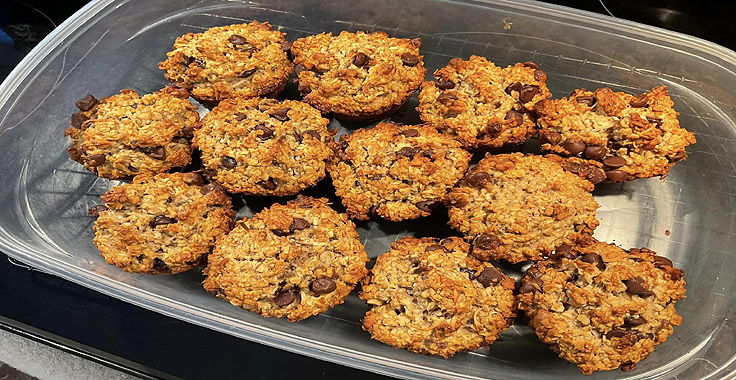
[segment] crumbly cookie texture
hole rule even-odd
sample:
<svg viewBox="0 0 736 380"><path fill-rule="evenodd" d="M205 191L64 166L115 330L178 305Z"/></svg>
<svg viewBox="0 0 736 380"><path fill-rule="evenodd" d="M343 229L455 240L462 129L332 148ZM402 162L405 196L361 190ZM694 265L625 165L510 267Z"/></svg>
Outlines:
<svg viewBox="0 0 736 380"><path fill-rule="evenodd" d="M140 175L134 178L132 183L113 188L100 197L105 204L91 208L89 213L98 217L93 227L95 232L94 242L107 262L131 273L172 274L189 270L203 263L218 237L223 236L232 228L234 214L229 197L216 187L205 184L201 176L195 173L172 173L174 174Z"/></svg>
<svg viewBox="0 0 736 380"><path fill-rule="evenodd" d="M434 72L436 80L424 82L420 93L418 110L423 122L459 139L467 149L486 148L493 148L522 143L526 141L536 133L535 117L532 112L538 102L551 96L546 84L547 76L535 62L520 63L504 68L498 67L484 57L472 56L467 61L457 58L452 59L447 66Z"/></svg>
<svg viewBox="0 0 736 380"><path fill-rule="evenodd" d="M319 182L325 175L326 163L332 152L328 145L333 139L334 131L327 131L328 120L322 117L319 111L302 102L289 100L279 101L272 99L253 98L249 99L237 98L223 101L202 119L200 128L194 131L193 145L201 150L203 167L214 172L213 178L230 192L254 195L292 195Z"/></svg>
<svg viewBox="0 0 736 380"><path fill-rule="evenodd" d="M595 188L592 183L564 170L559 163L544 157L515 153L513 154L488 155L467 173L462 181L443 198L450 218L449 225L464 235L473 245L472 255L481 260L505 260L512 263L528 260L539 260L563 244L568 244L578 237L591 235L599 223L595 216L598 205L590 192Z"/></svg>
<svg viewBox="0 0 736 380"><path fill-rule="evenodd" d="M238 24L211 28L202 33L189 33L177 38L165 61L159 63L159 69L164 70L166 78L179 86L190 89L192 96L201 100L217 102L227 98L240 97L246 98L267 96L272 97L282 92L292 71L292 64L286 55L290 44L284 39L285 33L273 31L269 23L254 22L247 24Z"/></svg>
<svg viewBox="0 0 736 380"><path fill-rule="evenodd" d="M101 177L112 179L129 179L139 174L152 174L164 172L174 167L183 167L191 162L192 148L190 142L191 134L199 119L196 109L187 99L189 95L186 90L169 86L157 92L140 97L134 90L127 89L118 94L98 100L90 94L76 102L76 106L81 111L71 116L71 127L65 130L64 134L72 139L72 147L68 149L70 157Z"/></svg>
<svg viewBox="0 0 736 380"><path fill-rule="evenodd" d="M514 289L515 282L489 263L482 263L468 255L470 246L459 238L453 237L439 241L435 239L407 237L392 243L390 251L378 257L375 265L367 277L363 280L360 298L367 301L371 308L363 319L363 328L371 334L372 338L395 347L422 354L449 357L458 352L473 350L490 344L513 323L516 312Z"/></svg>
<svg viewBox="0 0 736 380"><path fill-rule="evenodd" d="M304 101L326 113L330 113L339 118L351 120L363 120L381 117L398 109L418 89L426 74L422 55L418 52L422 40L418 38L412 39L391 38L384 32L377 31L369 34L362 32L357 33L341 32L339 36L334 36L330 33L310 36L296 40L291 48L294 58L295 68L298 78L299 90L304 97Z"/></svg>
<svg viewBox="0 0 736 380"><path fill-rule="evenodd" d="M673 268L671 261L646 248L625 250L610 244L599 242L592 238L586 238L572 246L561 247L548 259L534 265L525 273L519 295L519 308L527 313L530 325L541 341L545 342L564 359L577 365L582 373L588 375L595 371L611 370L620 366L622 370L635 369L636 363L646 358L658 344L663 343L673 332L673 326L679 326L683 320L675 311L675 301L685 298L685 283L682 270Z"/></svg>
<svg viewBox="0 0 736 380"><path fill-rule="evenodd" d="M340 304L367 272L366 265L368 258L354 224L343 214L339 214L330 208L326 199L300 196L284 205L275 204L250 218L240 221L227 236L219 240L204 272L207 277L203 283L205 289L232 304L268 317L286 317L290 321L301 320L324 311L335 305Z"/></svg>
<svg viewBox="0 0 736 380"><path fill-rule="evenodd" d="M331 143L334 153L327 166L338 196L340 196L350 218L366 220L371 216L378 216L395 222L429 215L438 204L438 200L461 179L468 168L471 155L461 148L461 144L448 136L439 133L431 127L420 125L416 126L381 123L371 129L360 129L349 135L341 135L340 141Z"/></svg>
<svg viewBox="0 0 736 380"><path fill-rule="evenodd" d="M543 150L567 156L575 156L596 162L606 171L606 181L617 182L657 176L665 177L673 165L687 157L685 147L696 142L694 134L680 127L673 102L668 95L667 87L659 86L646 93L633 95L602 88L593 92L582 89L575 90L570 97L557 100L545 100L536 104L535 109L539 116L538 122L541 128L539 134Z"/></svg>

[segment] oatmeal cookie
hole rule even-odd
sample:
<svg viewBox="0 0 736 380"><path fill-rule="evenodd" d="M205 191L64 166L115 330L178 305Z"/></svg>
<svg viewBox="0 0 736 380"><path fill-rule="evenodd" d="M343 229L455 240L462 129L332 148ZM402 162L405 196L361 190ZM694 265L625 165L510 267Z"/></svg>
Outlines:
<svg viewBox="0 0 736 380"><path fill-rule="evenodd" d="M250 218L240 221L227 236L219 240L204 272L207 277L203 283L205 289L232 304L268 317L286 317L290 321L301 320L324 311L342 302L366 273L367 255L354 225L344 214L339 214L330 208L326 199L300 196L284 205L275 204Z"/></svg>
<svg viewBox="0 0 736 380"><path fill-rule="evenodd" d="M328 120L322 117L319 111L302 102L289 100L279 101L272 99L253 98L249 99L236 98L223 101L202 119L201 127L194 131L193 145L201 150L203 167L214 172L213 178L230 192L254 195L292 195L319 182L325 175L326 162L331 154L328 142L333 140L334 131L327 131Z"/></svg>
<svg viewBox="0 0 736 380"><path fill-rule="evenodd" d="M551 96L546 84L547 76L535 62L518 63L513 66L502 68L496 66L485 58L472 55L468 61L457 58L452 59L447 66L434 72L436 81L423 82L420 94L418 110L423 122L436 128L441 132L449 134L460 140L467 149L486 148L496 148L525 142L536 133L535 116L531 113L536 103Z"/></svg>
<svg viewBox="0 0 736 380"><path fill-rule="evenodd" d="M128 179L140 174L152 174L164 172L174 167L183 167L191 162L192 147L190 142L192 131L199 119L196 109L187 99L189 94L185 90L169 86L157 92L140 97L133 89L122 90L120 94L102 98L98 101L94 96L88 95L75 103L80 112L73 114L71 118L71 127L65 130L64 134L72 139L72 147L68 149L70 157L101 177L112 179Z"/></svg>
<svg viewBox="0 0 736 380"><path fill-rule="evenodd" d="M217 238L226 234L232 227L234 214L229 197L215 186L205 184L201 176L195 173L156 174L135 176L132 183L116 187L101 196L104 204L90 208L89 213L98 218L93 226L95 233L94 243L107 262L131 273L172 274L190 270L205 261Z"/></svg>
<svg viewBox="0 0 736 380"><path fill-rule="evenodd" d="M469 351L492 343L512 324L516 313L514 290L515 282L489 263L482 263L468 255L471 246L454 236L437 242L434 238L419 238L407 237L392 243L390 251L378 257L375 265L362 283L361 299L366 300L371 307L363 320L363 328L371 334L372 338L387 344L417 353L447 357L453 356L456 352Z"/></svg>
<svg viewBox="0 0 736 380"><path fill-rule="evenodd" d="M687 157L685 147L696 142L694 134L680 127L673 102L668 95L667 87L659 86L646 93L633 95L613 91L606 87L593 92L582 89L575 90L570 97L557 100L544 100L536 104L535 109L539 116L538 122L541 128L539 135L543 150L567 156L576 156L594 162L605 170L607 181L618 182L657 176L665 177L673 165Z"/></svg>
<svg viewBox="0 0 736 380"><path fill-rule="evenodd" d="M192 96L200 100L215 102L234 97L274 97L282 92L292 71L292 65L286 54L290 44L284 39L285 33L273 31L269 23L260 23L255 21L248 24L239 24L212 28L202 33L189 33L177 38L165 61L159 63L159 69L164 70L167 79L191 91Z"/></svg>
<svg viewBox="0 0 736 380"><path fill-rule="evenodd" d="M349 135L341 135L341 141L331 143L335 153L327 166L337 193L341 198L349 217L360 220L366 220L371 216L378 216L395 222L430 215L441 197L460 180L468 167L471 155L463 149L457 141L426 126L404 126L391 123L380 123L372 129L360 129Z"/></svg>
<svg viewBox="0 0 736 380"><path fill-rule="evenodd" d="M531 326L541 341L545 342L564 359L578 365L581 372L588 375L595 371L611 370L621 366L622 370L634 369L636 363L646 358L658 344L663 343L673 332L673 326L679 326L683 320L675 311L675 301L685 298L685 283L682 270L673 268L671 261L646 248L625 250L611 244L599 242L592 238L585 238L574 245L561 247L548 259L536 264L526 271L520 290L519 306L529 317Z"/></svg>
<svg viewBox="0 0 736 380"><path fill-rule="evenodd" d="M363 32L352 33L343 31L339 36L324 33L296 40L290 50L294 54L295 71L298 77L299 90L304 97L304 101L326 113L331 113L338 118L352 120L362 120L378 118L396 110L408 100L421 84L426 73L423 62L423 56L418 52L422 40L418 38L412 39L390 38L386 33L379 31L368 34Z"/></svg>
<svg viewBox="0 0 736 380"><path fill-rule="evenodd" d="M568 244L580 236L590 236L599 223L595 216L598 205L590 192L595 188L592 183L564 170L559 163L543 156L515 154L488 155L466 174L463 180L443 198L450 218L449 225L464 235L473 245L472 255L481 260L505 260L512 263L528 260L539 260L563 244Z"/></svg>

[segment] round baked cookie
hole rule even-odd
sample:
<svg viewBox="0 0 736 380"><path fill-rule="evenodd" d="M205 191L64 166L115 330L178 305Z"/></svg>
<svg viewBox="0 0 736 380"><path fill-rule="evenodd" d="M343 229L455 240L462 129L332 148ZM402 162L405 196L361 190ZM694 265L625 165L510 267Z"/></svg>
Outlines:
<svg viewBox="0 0 736 380"><path fill-rule="evenodd" d="M423 56L418 52L422 40L418 38L412 39L391 38L384 32L379 31L368 34L363 32L351 33L345 31L334 37L331 33L310 36L296 40L291 47L300 91L304 97L304 101L326 113L331 113L336 117L349 120L364 120L378 118L396 110L408 100L421 84L426 73L423 62Z"/></svg>
<svg viewBox="0 0 736 380"><path fill-rule="evenodd" d="M190 90L193 97L204 101L218 102L226 98L241 97L273 97L282 92L292 71L292 64L286 55L290 44L284 39L285 33L273 31L270 24L253 21L249 24L238 24L211 28L202 33L189 33L177 38L165 61L159 63L159 69L164 70L166 79Z"/></svg>
<svg viewBox="0 0 736 380"><path fill-rule="evenodd" d="M218 237L223 236L232 228L235 213L232 209L230 198L216 186L206 184L198 173L162 174L136 176L131 183L113 188L100 197L105 204L92 207L88 212L98 218L93 226L95 233L94 243L108 263L132 273L163 274L174 274L189 270L203 263Z"/></svg>
<svg viewBox="0 0 736 380"><path fill-rule="evenodd" d="M395 347L422 354L449 357L458 352L473 350L490 344L513 323L516 313L515 282L489 263L482 263L468 255L470 246L459 238L453 237L438 241L432 238L419 239L408 237L392 243L390 251L378 257L375 265L363 282L360 298L367 301L371 308L363 319L363 328L371 334L372 338Z"/></svg>
<svg viewBox="0 0 736 380"><path fill-rule="evenodd" d="M578 237L591 235L599 223L595 216L598 205L590 192L594 189L593 184L563 169L559 163L543 156L515 154L488 155L467 173L462 181L443 198L450 218L449 225L464 235L473 245L472 255L481 260L504 260L513 263L529 260L539 260L563 244L568 244Z"/></svg>
<svg viewBox="0 0 736 380"><path fill-rule="evenodd" d="M417 108L424 123L436 128L441 132L449 134L461 141L467 149L486 148L495 148L507 145L520 144L526 141L536 133L535 119L532 110L536 103L551 96L546 84L547 76L535 62L518 63L502 69L483 57L472 56L467 61L457 58L452 59L447 66L434 72L435 81L424 82L419 96L419 104Z"/></svg>
<svg viewBox="0 0 736 380"><path fill-rule="evenodd" d="M343 214L339 214L330 208L326 199L300 196L284 205L276 204L258 213L251 218L240 221L227 236L219 240L204 272L207 277L203 283L205 289L232 304L268 317L286 317L290 321L301 320L325 311L335 305L340 304L367 272L366 265L368 258L354 224Z"/></svg>
<svg viewBox="0 0 736 380"><path fill-rule="evenodd" d="M360 129L349 135L342 135L339 142L332 142L334 153L329 162L328 169L338 196L340 196L350 218L366 220L371 216L378 216L395 222L430 215L441 197L460 180L468 168L471 155L462 148L459 142L429 127L421 125L399 125L391 123L380 123L372 129Z"/></svg>
<svg viewBox="0 0 736 380"><path fill-rule="evenodd" d="M331 154L327 141L332 141L333 131L327 131L328 120L322 117L319 111L302 102L289 100L279 101L272 99L254 98L250 99L236 98L223 101L202 119L200 128L195 130L193 144L200 149L203 167L214 172L213 178L231 193L244 193L252 195L292 195L319 182L325 175L326 162Z"/></svg>
<svg viewBox="0 0 736 380"><path fill-rule="evenodd" d="M694 134L680 127L673 102L668 95L667 87L659 86L646 93L633 95L613 91L608 88L602 88L593 92L580 89L574 91L570 97L557 100L544 100L536 104L535 109L539 115L538 122L541 128L539 135L543 150L567 156L574 156L595 162L606 171L607 181L616 182L666 175L675 163L686 158L685 147L696 142Z"/></svg>
<svg viewBox="0 0 736 380"><path fill-rule="evenodd" d="M186 90L169 86L157 92L140 97L134 90L126 89L119 94L97 100L94 96L88 95L75 103L80 112L71 115L71 127L66 129L63 135L71 137L72 145L68 150L70 157L101 177L112 179L128 179L140 174L153 174L167 171L174 167L183 167L191 162L192 148L190 142L192 132L200 117L194 106L187 100L188 94Z"/></svg>
<svg viewBox="0 0 736 380"><path fill-rule="evenodd" d="M530 325L541 341L547 343L560 357L577 365L582 373L588 375L595 371L611 370L621 366L621 370L635 369L636 363L646 358L658 344L663 343L673 332L673 326L679 326L683 320L675 311L675 301L685 298L685 283L682 270L673 268L670 260L646 248L626 250L587 237L575 245L562 247L550 258L534 265L525 273L519 295L519 309L525 311L530 320Z"/></svg>

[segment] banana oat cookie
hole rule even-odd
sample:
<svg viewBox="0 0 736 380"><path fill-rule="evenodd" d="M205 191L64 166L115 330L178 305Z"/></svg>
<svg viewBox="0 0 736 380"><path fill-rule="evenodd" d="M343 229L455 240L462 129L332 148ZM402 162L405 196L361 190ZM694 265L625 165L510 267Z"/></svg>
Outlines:
<svg viewBox="0 0 736 380"><path fill-rule="evenodd" d="M696 142L694 134L680 127L676 112L665 86L659 86L644 94L632 95L603 88L595 91L575 90L570 97L557 100L544 100L536 104L535 109L539 116L538 122L541 128L539 134L543 150L563 155L580 157L595 163L606 171L607 181L616 182L659 176L665 177L673 165L687 157L685 147Z"/></svg>
<svg viewBox="0 0 736 380"><path fill-rule="evenodd" d="M276 204L258 213L251 218L240 221L227 236L219 240L204 272L207 277L203 283L205 289L232 304L268 317L286 317L290 321L301 320L324 311L342 302L366 273L367 255L353 223L343 214L339 214L330 208L326 199L299 196L285 205Z"/></svg>
<svg viewBox="0 0 736 380"><path fill-rule="evenodd" d="M70 157L101 177L112 179L128 179L140 174L153 174L167 171L174 167L183 167L191 162L192 148L190 142L192 131L199 119L196 109L187 99L189 94L185 90L169 86L157 92L140 97L134 90L122 90L120 94L102 98L99 102L94 96L88 95L75 103L80 112L73 114L71 118L72 127L65 129L64 136L71 136L72 146L68 150Z"/></svg>
<svg viewBox="0 0 736 380"><path fill-rule="evenodd" d="M417 353L449 357L458 352L473 350L490 344L513 323L516 312L514 291L515 282L489 263L482 263L468 255L470 248L461 238L451 237L438 242L432 238L419 239L407 237L392 243L390 251L378 257L375 265L363 282L360 298L366 300L371 307L363 320L363 328L371 334L372 338L387 344Z"/></svg>
<svg viewBox="0 0 736 380"><path fill-rule="evenodd" d="M132 183L116 187L101 196L104 204L90 208L89 213L97 217L94 227L95 235L94 242L107 262L131 273L172 274L189 270L203 263L218 237L223 236L232 228L234 213L229 196L215 186L205 184L201 176L195 173L174 173L172 174L140 175L134 178Z"/></svg>
<svg viewBox="0 0 736 380"><path fill-rule="evenodd" d="M360 220L366 220L371 216L378 216L395 222L430 215L441 197L460 179L468 168L471 155L463 149L457 141L426 126L403 126L391 123L380 123L372 129L359 129L352 134L341 136L341 141L331 143L335 152L327 166L337 193L341 197L349 217Z"/></svg>
<svg viewBox="0 0 736 380"><path fill-rule="evenodd" d="M434 72L436 81L424 82L420 93L418 110L423 121L444 133L450 134L461 141L467 149L486 148L498 148L506 145L521 144L533 136L536 132L533 108L538 102L551 96L546 84L547 76L535 62L520 63L504 68L498 67L484 57L473 56L467 61L457 58L452 59L447 66Z"/></svg>
<svg viewBox="0 0 736 380"><path fill-rule="evenodd" d="M200 128L195 130L193 144L200 149L204 168L214 171L214 179L230 192L257 195L292 195L319 182L325 175L326 162L333 151L327 146L334 133L327 130L328 120L322 117L319 111L300 101L255 98L249 99L237 98L223 101L202 119Z"/></svg>
<svg viewBox="0 0 736 380"><path fill-rule="evenodd" d="M271 24L255 22L248 24L239 24L212 28L202 33L189 33L177 38L172 51L167 53L167 59L159 64L159 68L165 71L165 77L180 86L190 89L192 96L201 100L217 102L227 98L240 97L273 97L282 92L292 71L292 64L287 57L288 43L284 38L285 33L271 30Z"/></svg>
<svg viewBox="0 0 736 380"><path fill-rule="evenodd" d="M539 260L563 244L568 244L578 237L591 235L599 223L595 216L598 205L590 192L594 189L593 184L580 178L575 174L565 171L559 163L546 157L516 153L512 154L488 155L467 173L462 181L443 198L450 218L449 225L464 235L473 245L472 255L481 260L505 260L512 263L528 260Z"/></svg>
<svg viewBox="0 0 736 380"><path fill-rule="evenodd" d="M519 306L529 317L531 326L541 340L546 343L564 359L578 365L581 372L588 375L595 371L611 370L621 366L622 370L635 369L636 363L644 359L673 332L673 326L681 325L682 319L675 311L675 301L685 298L685 283L682 270L673 268L671 261L646 248L626 250L587 237L575 245L562 247L547 260L538 263L526 271L520 290Z"/></svg>
<svg viewBox="0 0 736 380"><path fill-rule="evenodd" d="M421 84L426 73L423 62L423 56L418 52L422 40L418 38L412 39L391 38L385 33L380 31L368 34L363 32L352 33L343 31L339 36L334 36L330 33L310 36L296 40L291 48L293 54L299 90L304 97L304 101L327 113L331 113L339 118L351 120L362 120L378 118L396 110L408 100Z"/></svg>

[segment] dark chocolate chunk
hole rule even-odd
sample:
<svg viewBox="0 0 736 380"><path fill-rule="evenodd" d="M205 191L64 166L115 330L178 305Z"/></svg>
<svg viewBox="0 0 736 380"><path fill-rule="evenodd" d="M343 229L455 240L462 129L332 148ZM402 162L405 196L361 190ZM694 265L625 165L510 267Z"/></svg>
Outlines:
<svg viewBox="0 0 736 380"><path fill-rule="evenodd" d="M258 137L262 140L267 140L273 137L274 133L274 130L268 127L263 124L259 124L254 128L256 131L260 131L262 132Z"/></svg>
<svg viewBox="0 0 736 380"><path fill-rule="evenodd" d="M82 124L89 119L87 116L81 113L75 113L71 115L71 125L75 128L81 128Z"/></svg>
<svg viewBox="0 0 736 380"><path fill-rule="evenodd" d="M419 57L410 53L406 52L401 55L401 59L404 65L412 67L417 65L420 61Z"/></svg>
<svg viewBox="0 0 736 380"><path fill-rule="evenodd" d="M633 295L637 295L644 298L651 296L654 294L651 290L646 289L644 286L644 279L640 277L634 277L634 278L623 281L626 286L626 292Z"/></svg>
<svg viewBox="0 0 736 380"><path fill-rule="evenodd" d="M313 281L310 286L311 290L315 293L319 295L330 293L336 290L336 283L331 279L326 277L322 277Z"/></svg>
<svg viewBox="0 0 736 380"><path fill-rule="evenodd" d="M437 88L444 90L452 89L455 87L455 83L451 82L452 81L447 81L439 79L437 79L436 84L435 82Z"/></svg>
<svg viewBox="0 0 736 380"><path fill-rule="evenodd" d="M152 219L150 223L149 222L150 227L155 228L156 226L163 225L173 224L178 222L175 218L169 217L162 215L158 215Z"/></svg>
<svg viewBox="0 0 736 380"><path fill-rule="evenodd" d="M87 111L91 110L94 106L98 104L99 102L93 95L89 94L87 96L83 98L78 100L75 104L76 107L82 111Z"/></svg>
<svg viewBox="0 0 736 380"><path fill-rule="evenodd" d="M648 95L646 93L640 94L633 96L629 102L629 105L636 108L640 108L647 107L648 103L647 96Z"/></svg>
<svg viewBox="0 0 736 380"><path fill-rule="evenodd" d="M566 140L562 145L563 149L564 149L571 155L576 155L582 152L586 149L586 145L584 142L577 140Z"/></svg>
<svg viewBox="0 0 736 380"><path fill-rule="evenodd" d="M478 236L472 241L474 246L484 250L491 250L496 248L501 242L495 235L489 234L482 234Z"/></svg>
<svg viewBox="0 0 736 380"><path fill-rule="evenodd" d="M290 119L287 114L290 109L291 108L283 108L275 111L270 114L270 116L280 121L284 122L290 120Z"/></svg>
<svg viewBox="0 0 736 380"><path fill-rule="evenodd" d="M592 253L587 253L582 257L581 261L588 263L595 264L598 269L601 270L605 269L605 265L602 260L601 256L596 253L590 252Z"/></svg>
<svg viewBox="0 0 736 380"><path fill-rule="evenodd" d="M493 284L497 284L501 282L505 277L503 273L494 267L485 267L481 272L481 273L477 275L476 280L480 282L485 288Z"/></svg>
<svg viewBox="0 0 736 380"><path fill-rule="evenodd" d="M160 160L164 160L167 156L165 147L161 146L152 149L148 154L148 156L154 159Z"/></svg>

